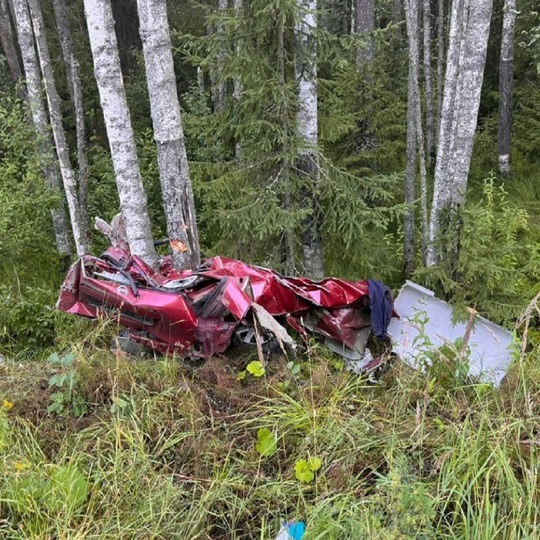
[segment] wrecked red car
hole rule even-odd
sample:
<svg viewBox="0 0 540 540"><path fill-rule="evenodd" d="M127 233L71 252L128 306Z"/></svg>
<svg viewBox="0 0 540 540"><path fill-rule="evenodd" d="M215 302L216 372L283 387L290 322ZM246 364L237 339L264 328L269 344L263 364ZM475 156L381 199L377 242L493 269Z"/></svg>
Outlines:
<svg viewBox="0 0 540 540"><path fill-rule="evenodd" d="M346 358L357 361L364 358L367 338L371 331L379 337L384 337L393 312L392 300L388 289L375 280L353 282L335 278L315 282L305 278L285 277L272 270L221 257L215 257L190 270L175 271L168 256L162 260L159 270L155 271L136 256L131 256L127 242L118 238L113 228L101 221L100 229L108 234L113 244L101 257L84 256L71 267L62 286L57 308L70 313L92 318L115 317L124 328L123 339L160 352L201 359L223 352L234 342L261 346L276 338L282 347L295 345L286 328L292 328L304 339L311 334L322 335L330 348Z"/></svg>

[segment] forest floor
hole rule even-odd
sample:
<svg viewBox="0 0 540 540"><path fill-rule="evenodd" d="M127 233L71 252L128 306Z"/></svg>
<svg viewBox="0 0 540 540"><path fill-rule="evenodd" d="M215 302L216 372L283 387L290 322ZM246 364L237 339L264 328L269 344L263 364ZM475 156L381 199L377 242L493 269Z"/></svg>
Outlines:
<svg viewBox="0 0 540 540"><path fill-rule="evenodd" d="M255 377L244 369L257 355L250 353L213 357L197 368L172 358L135 359L112 353L98 339L36 362L5 360L0 366L0 537L7 539L157 538L200 539L274 539L283 520L303 520L307 526L305 540L365 538L533 538L540 518L538 473L540 462L540 375L536 350L515 362L500 389L458 378L443 358L424 374L396 361L376 384L344 371L340 360L316 345L298 359L272 357L263 376Z"/></svg>

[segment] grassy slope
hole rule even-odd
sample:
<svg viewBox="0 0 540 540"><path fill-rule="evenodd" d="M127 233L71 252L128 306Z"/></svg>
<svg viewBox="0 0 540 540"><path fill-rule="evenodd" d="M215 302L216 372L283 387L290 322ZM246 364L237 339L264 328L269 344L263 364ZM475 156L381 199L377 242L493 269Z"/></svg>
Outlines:
<svg viewBox="0 0 540 540"><path fill-rule="evenodd" d="M337 361L316 348L301 360L301 374L294 378L282 358L272 360L265 378L236 381L247 357L210 359L201 369L191 369L172 359L134 360L117 357L95 344L76 349L76 362L62 370L45 362L0 364L0 398L14 402L0 408L0 538L89 538L270 539L276 536L281 519L294 518L307 521L306 540L364 538L398 539L413 538L534 538L539 515L538 494L540 377L534 352L515 365L501 390L460 382L441 369L426 376L396 363L376 386L336 369ZM59 416L47 413L51 392L49 376L60 371L74 375L74 395L87 406L87 413L79 419L69 413ZM294 477L297 460L319 457L323 464L312 483L301 483ZM277 453L262 458L256 450L258 429L267 427L277 436Z"/></svg>

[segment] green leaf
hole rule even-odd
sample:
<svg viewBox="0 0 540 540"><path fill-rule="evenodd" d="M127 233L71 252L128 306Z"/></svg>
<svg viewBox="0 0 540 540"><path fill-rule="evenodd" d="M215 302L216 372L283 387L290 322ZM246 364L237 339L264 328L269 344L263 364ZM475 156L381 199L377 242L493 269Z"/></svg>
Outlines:
<svg viewBox="0 0 540 540"><path fill-rule="evenodd" d="M314 477L314 473L311 469L307 461L302 459L295 462L295 477L301 482L305 483L309 483L313 481Z"/></svg>
<svg viewBox="0 0 540 540"><path fill-rule="evenodd" d="M276 439L274 435L269 429L265 428L258 429L256 449L261 456L266 457L271 456L276 453L277 449L277 444Z"/></svg>
<svg viewBox="0 0 540 540"><path fill-rule="evenodd" d="M321 467L322 465L322 461L320 458L313 456L315 457L309 457L308 462L309 469L314 472L318 471Z"/></svg>
<svg viewBox="0 0 540 540"><path fill-rule="evenodd" d="M255 377L260 377L264 375L265 373L265 369L263 365L260 361L252 361L246 367L247 371Z"/></svg>
<svg viewBox="0 0 540 540"><path fill-rule="evenodd" d="M89 489L87 480L83 476L74 466L59 466L50 476L49 486L44 498L45 503L47 508L52 511L59 511L65 507L70 513L79 508L86 501Z"/></svg>
<svg viewBox="0 0 540 540"><path fill-rule="evenodd" d="M63 403L61 402L55 402L48 406L47 411L47 412L61 414L63 411Z"/></svg>

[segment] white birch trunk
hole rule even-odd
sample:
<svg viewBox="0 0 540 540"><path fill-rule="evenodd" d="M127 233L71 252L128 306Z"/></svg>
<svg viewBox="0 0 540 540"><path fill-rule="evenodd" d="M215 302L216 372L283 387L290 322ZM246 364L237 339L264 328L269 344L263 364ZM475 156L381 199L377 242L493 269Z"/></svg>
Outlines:
<svg viewBox="0 0 540 540"><path fill-rule="evenodd" d="M38 0L28 0L37 47L39 60L46 92L52 130L65 193L67 201L71 223L77 254L81 256L88 252L88 244L82 225L76 183L70 160L69 151L62 122L60 99L56 89L42 15Z"/></svg>
<svg viewBox="0 0 540 540"><path fill-rule="evenodd" d="M452 10L444 92L441 114L435 173L435 182L431 215L429 242L426 264L430 266L436 264L438 258L435 249L435 243L440 231L442 213L449 209L455 209L464 203L477 120L486 55L492 7L492 0L455 0L452 6Z"/></svg>
<svg viewBox="0 0 540 540"><path fill-rule="evenodd" d="M456 99L457 86L459 75L459 60L463 29L462 25L464 0L453 0L451 14L444 89L440 115L435 172L435 179L430 220L429 241L426 257L426 265L431 266L437 263L437 256L435 242L439 232L441 213L451 200L451 185L448 177L447 164L452 144L452 126L455 112L454 107Z"/></svg>
<svg viewBox="0 0 540 540"><path fill-rule="evenodd" d="M437 27L437 44L438 48L437 53L438 53L437 74L437 101L436 128L435 133L439 134L441 111L442 107L443 87L444 59L444 0L438 0Z"/></svg>
<svg viewBox="0 0 540 540"><path fill-rule="evenodd" d="M303 256L304 266L307 274L314 279L322 279L324 275L324 262L321 225L322 218L318 198L319 179L318 144L318 102L317 79L317 48L313 37L312 30L317 28L316 10L317 6L317 0L297 0L302 21L296 26L297 44L297 52L295 69L298 87L297 131L301 146L299 150L298 169L309 180L309 184L304 191L304 204L310 208L311 213L304 224L303 243Z"/></svg>
<svg viewBox="0 0 540 540"><path fill-rule="evenodd" d="M417 152L416 141L416 129L417 103L415 93L418 82L418 64L419 60L418 53L418 7L417 0L404 0L406 26L408 39L409 60L407 114L406 149L405 199L408 206L404 221L404 271L405 277L410 278L413 273L415 265L415 195L416 173L416 156Z"/></svg>
<svg viewBox="0 0 540 540"><path fill-rule="evenodd" d="M453 195L452 202L457 205L464 204L468 182L468 178L476 128L485 66L491 18L493 0L472 0L469 5L468 22L464 47L463 63L460 67L461 75L461 85L460 92L461 98L457 123L458 128L455 137L455 147L450 164L450 170L453 174Z"/></svg>
<svg viewBox="0 0 540 540"><path fill-rule="evenodd" d="M124 89L117 43L109 0L84 0L84 4L96 78L107 131L122 213L126 223L126 232L132 253L139 256L153 267L157 267L157 256L153 243L150 222L147 209L147 199L142 182L138 161L134 135Z"/></svg>
<svg viewBox="0 0 540 540"><path fill-rule="evenodd" d="M166 0L137 0L143 50L154 131L157 148L157 156L168 235L171 248L174 267L180 269L192 268L200 263L200 257L195 208L182 126L180 106L178 99L168 22Z"/></svg>
<svg viewBox="0 0 540 540"><path fill-rule="evenodd" d="M89 233L88 200L88 165L86 157L86 142L83 100L79 64L74 54L73 43L66 6L65 0L53 0L53 5L63 58L66 68L67 79L70 96L73 105L75 118L78 172L78 193L81 218L81 225L84 235L88 237Z"/></svg>
<svg viewBox="0 0 540 540"><path fill-rule="evenodd" d="M505 0L503 10L502 42L501 47L499 79L499 119L498 142L498 165L499 171L503 177L509 177L511 168L510 163L511 136L512 127L513 72L514 48L514 30L516 14L516 0Z"/></svg>
<svg viewBox="0 0 540 540"><path fill-rule="evenodd" d="M41 146L42 169L50 190L60 195L62 191L54 149L51 143L47 116L42 97L41 77L35 47L31 20L25 0L14 0L13 9L25 75L29 106L30 106L34 127ZM51 210L55 239L58 252L63 259L69 259L71 253L67 219L62 204Z"/></svg>
<svg viewBox="0 0 540 540"><path fill-rule="evenodd" d="M426 115L426 149L429 162L430 162L433 154L434 126L433 101L433 94L431 68L431 15L430 0L423 0L423 43L424 47L423 62L424 71L425 91Z"/></svg>

